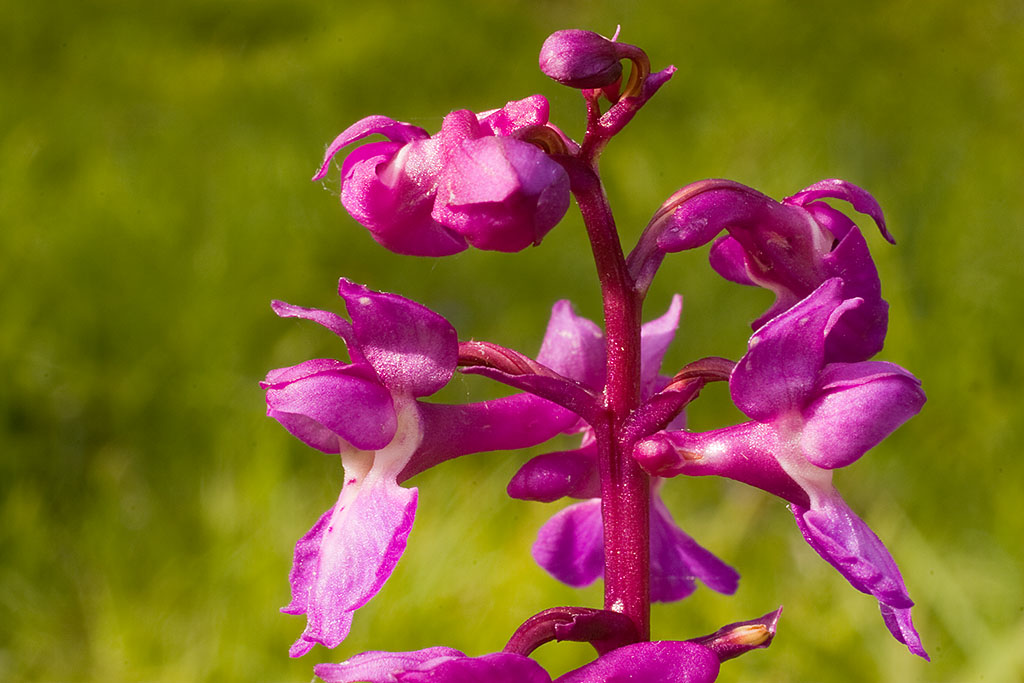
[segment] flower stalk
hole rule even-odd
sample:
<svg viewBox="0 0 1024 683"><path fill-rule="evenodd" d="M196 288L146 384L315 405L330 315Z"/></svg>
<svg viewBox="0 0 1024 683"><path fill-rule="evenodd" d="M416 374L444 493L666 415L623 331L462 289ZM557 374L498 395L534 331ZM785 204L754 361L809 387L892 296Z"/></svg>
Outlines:
<svg viewBox="0 0 1024 683"><path fill-rule="evenodd" d="M641 299L637 295L627 268L613 216L598 175L589 168L577 167L570 175L570 186L583 217L600 281L605 324L606 380L603 396L607 420L595 428L599 459L602 519L604 524L605 608L628 615L633 620L639 639L646 640L650 637L649 521L650 479L630 456L632 444L619 439L626 421L640 403L640 345Z"/></svg>

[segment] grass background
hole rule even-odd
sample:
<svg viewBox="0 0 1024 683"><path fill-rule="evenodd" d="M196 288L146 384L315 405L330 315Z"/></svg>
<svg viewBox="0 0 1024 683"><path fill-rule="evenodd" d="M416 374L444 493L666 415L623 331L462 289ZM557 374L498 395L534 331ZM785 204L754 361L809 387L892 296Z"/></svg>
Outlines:
<svg viewBox="0 0 1024 683"><path fill-rule="evenodd" d="M305 622L276 612L287 600L291 545L336 497L341 475L336 461L305 448L264 416L259 381L267 369L340 352L331 334L272 316L269 299L338 309L333 287L339 275L417 299L450 317L462 334L535 352L553 300L570 297L591 318L600 310L582 228L573 214L537 248L516 256L471 252L439 261L385 253L342 212L331 187L307 182L328 140L354 120L378 112L434 130L451 108L489 109L538 91L551 98L554 121L578 136L583 112L578 94L546 80L535 68L538 46L553 29L579 27L612 33L647 50L656 69L673 62L680 71L605 154L605 180L627 245L668 193L695 179L728 176L780 198L824 177L843 177L871 190L885 207L898 247L869 234L893 316L884 357L921 376L930 399L922 414L836 479L848 501L884 539L904 571L931 664L921 662L888 636L872 599L855 592L804 544L782 503L738 484L708 480L670 482L664 496L685 528L744 574L736 597L701 591L684 603L655 608L655 635L683 639L786 605L774 646L724 665L722 681L1015 681L1024 676L1022 373L1024 206L1020 184L1024 144L1024 6L1019 1L814 3L624 2L471 2L375 3L186 0L162 4L57 0L14 4L0 23L0 449L0 680L307 681L316 661L337 661L365 649L412 649L443 643L475 655L496 650L524 617L555 603L599 604L600 587L575 592L546 577L526 556L534 533L555 507L508 501L501 492L524 454L492 454L450 463L420 476L421 506L407 555L382 593L359 613L344 645L292 662L285 652ZM711 354L742 354L749 321L768 305L767 295L720 281L699 253L670 258L652 288L648 318L662 311L675 290L687 295L683 326L668 365ZM692 412L696 428L737 420L724 392L710 391ZM587 659L584 646L550 645L537 655L556 672ZM468 377L445 391L456 400L485 394L486 382Z"/></svg>

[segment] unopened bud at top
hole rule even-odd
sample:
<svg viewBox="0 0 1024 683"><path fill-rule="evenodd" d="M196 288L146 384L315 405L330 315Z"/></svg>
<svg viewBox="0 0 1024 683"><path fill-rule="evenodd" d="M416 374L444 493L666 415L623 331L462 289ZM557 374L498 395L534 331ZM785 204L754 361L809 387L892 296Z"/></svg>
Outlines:
<svg viewBox="0 0 1024 683"><path fill-rule="evenodd" d="M564 85L578 89L602 88L618 81L622 74L621 59L625 56L620 51L617 43L591 31L572 29L557 31L548 37L540 50L539 65L542 72L554 80Z"/></svg>

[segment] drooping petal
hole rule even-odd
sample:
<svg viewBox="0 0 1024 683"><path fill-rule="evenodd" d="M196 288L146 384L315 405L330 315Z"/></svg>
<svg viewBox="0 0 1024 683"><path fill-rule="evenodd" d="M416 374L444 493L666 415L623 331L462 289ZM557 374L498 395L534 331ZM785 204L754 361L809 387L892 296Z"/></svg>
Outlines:
<svg viewBox="0 0 1024 683"><path fill-rule="evenodd" d="M603 332L595 323L576 314L570 302L562 299L554 305L541 348L537 356L537 361L568 377L575 379L591 389L600 391L605 383L605 356Z"/></svg>
<svg viewBox="0 0 1024 683"><path fill-rule="evenodd" d="M910 608L893 608L880 602L879 606L885 625L896 640L905 644L912 653L917 655L930 662L930 657L924 649L919 636L912 621Z"/></svg>
<svg viewBox="0 0 1024 683"><path fill-rule="evenodd" d="M376 449L385 447L395 434L397 419L391 395L380 383L367 364L346 364L332 359L316 359L291 367L271 371L261 386L266 390L267 414L278 421L295 436L308 445L327 453L340 453L339 438L360 449Z"/></svg>
<svg viewBox="0 0 1024 683"><path fill-rule="evenodd" d="M724 594L733 594L738 586L739 574L712 553L701 546L678 526L658 494L652 493L650 577L650 594L653 602L671 602L683 599L696 590L695 579L699 579L711 589Z"/></svg>
<svg viewBox="0 0 1024 683"><path fill-rule="evenodd" d="M667 312L661 316L642 325L641 332L641 385L642 399L650 395L653 391L664 356L678 329L680 316L682 309L682 297L677 294L673 297Z"/></svg>
<svg viewBox="0 0 1024 683"><path fill-rule="evenodd" d="M542 454L531 459L520 468L510 481L507 488L508 495L513 498L543 502L552 502L563 497L583 498L593 498L600 495L600 486L596 446L592 444L575 450Z"/></svg>
<svg viewBox="0 0 1024 683"><path fill-rule="evenodd" d="M601 500L596 498L569 506L557 513L542 526L532 549L532 554L537 563L558 580L576 588L588 585L603 575L604 556L603 547L603 526L601 516Z"/></svg>
<svg viewBox="0 0 1024 683"><path fill-rule="evenodd" d="M624 683L628 681L641 681L645 683L712 683L717 677L720 665L717 656L707 648L691 642L656 641L637 643L612 650L593 662L559 677L554 683Z"/></svg>
<svg viewBox="0 0 1024 683"><path fill-rule="evenodd" d="M395 683L402 672L419 668L427 668L449 659L466 657L460 651L445 647L433 647L417 651L395 653L379 651L364 652L356 655L344 662L319 664L314 667L314 674L328 683L354 683L368 681L372 683Z"/></svg>
<svg viewBox="0 0 1024 683"><path fill-rule="evenodd" d="M913 606L896 563L881 541L859 517L853 513L839 495L833 491L819 493L815 507L809 508L793 504L791 508L798 526L808 544L824 559L839 571L853 587L878 599L887 626L895 638L906 645L915 654L927 658L919 637L910 619L909 608Z"/></svg>
<svg viewBox="0 0 1024 683"><path fill-rule="evenodd" d="M414 396L425 396L436 392L450 380L456 366L458 354L457 334L451 324L441 316L422 305L397 295L377 292L343 278L339 281L339 294L345 301L353 326L354 333L365 356L386 386L396 391Z"/></svg>
<svg viewBox="0 0 1024 683"><path fill-rule="evenodd" d="M800 438L802 451L807 460L817 466L828 469L843 467L855 461L906 421L918 413L925 402L925 396L916 377L895 364L877 361L849 364L831 364L823 371L817 397L803 412L805 421Z"/></svg>
<svg viewBox="0 0 1024 683"><path fill-rule="evenodd" d="M345 479L338 501L296 545L294 562L290 578L293 599L281 612L307 615L307 628L289 651L292 657L302 656L318 643L330 648L336 647L348 634L353 612L373 597L387 580L404 551L414 518L418 490L402 488L396 484L396 477L411 457L421 437L417 411L413 400L398 405L399 425L395 437L386 447L375 452L361 451L342 454Z"/></svg>
<svg viewBox="0 0 1024 683"><path fill-rule="evenodd" d="M825 338L829 330L842 313L860 302L855 299L844 302L840 296L842 283L837 277L825 282L800 303L778 316L752 335L745 355L737 364L730 379L730 391L735 405L746 415L761 422L769 422L781 414L802 408L811 397L811 393L824 363Z"/></svg>
<svg viewBox="0 0 1024 683"><path fill-rule="evenodd" d="M500 450L513 450L535 446L570 428L579 420L572 412L530 394L520 394L471 404L449 405L419 403L424 438L415 454L399 477L400 482L444 461L468 454Z"/></svg>
<svg viewBox="0 0 1024 683"><path fill-rule="evenodd" d="M344 147L363 138L373 134L380 134L395 142L405 143L429 137L426 131L410 124L399 122L382 115L375 115L364 118L353 124L337 136L327 148L323 163L311 180L320 180L327 174L331 159Z"/></svg>
<svg viewBox="0 0 1024 683"><path fill-rule="evenodd" d="M362 606L380 590L404 551L416 508L417 490L403 488L372 471L363 479L350 477L346 468L346 482L338 501L296 545L294 566L291 574L292 600L281 612L307 615L307 627L290 652L293 658L306 654L316 642L333 649L348 635L354 610Z"/></svg>

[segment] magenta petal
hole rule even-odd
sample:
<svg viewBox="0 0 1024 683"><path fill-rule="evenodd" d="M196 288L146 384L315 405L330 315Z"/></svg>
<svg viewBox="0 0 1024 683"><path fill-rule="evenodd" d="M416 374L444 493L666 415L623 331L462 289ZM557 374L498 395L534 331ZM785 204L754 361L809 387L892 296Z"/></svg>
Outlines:
<svg viewBox="0 0 1024 683"><path fill-rule="evenodd" d="M601 391L605 383L605 361L604 338L601 329L592 321L577 315L569 301L561 300L554 305L541 348L537 356L537 361L563 375L576 380L593 390Z"/></svg>
<svg viewBox="0 0 1024 683"><path fill-rule="evenodd" d="M354 683L368 681L372 683L394 683L402 672L419 668L427 668L453 658L465 658L464 654L451 648L443 647L433 647L417 651L393 653L389 652L375 651L360 653L341 663L331 663L319 664L314 667L314 674L328 683Z"/></svg>
<svg viewBox="0 0 1024 683"><path fill-rule="evenodd" d="M561 220L569 206L569 182L566 172L535 145L512 138L488 136L462 142L451 155L440 185L432 215L435 220L460 234L472 245L481 249L509 252L516 252L538 243Z"/></svg>
<svg viewBox="0 0 1024 683"><path fill-rule="evenodd" d="M458 336L451 324L441 316L422 305L397 295L377 292L343 278L339 281L339 295L344 299L353 324L354 333L365 356L388 388L419 397L434 393L449 382L457 363L458 351Z"/></svg>
<svg viewBox="0 0 1024 683"><path fill-rule="evenodd" d="M882 297L878 272L870 255L867 244L859 228L854 226L831 252L822 259L826 275L840 277L843 281L842 298L847 299L856 297L862 299L864 303L841 317L830 333L826 343L826 361L831 362L854 362L866 360L882 349L888 325L888 304Z"/></svg>
<svg viewBox="0 0 1024 683"><path fill-rule="evenodd" d="M532 548L532 554L537 563L559 581L575 587L588 585L603 575L604 556L603 549L603 530L600 499L592 499L587 501L571 505L557 513L543 525Z"/></svg>
<svg viewBox="0 0 1024 683"><path fill-rule="evenodd" d="M853 587L878 599L885 618L888 613L887 625L896 639L907 644L912 651L920 648L920 640L907 613L895 614L899 610L909 610L912 604L897 565L884 545L863 521L855 515L838 495L833 493L811 510L797 505L791 505L798 526L810 546L844 576Z"/></svg>
<svg viewBox="0 0 1024 683"><path fill-rule="evenodd" d="M546 502L551 502L563 497L592 498L600 496L600 485L596 447L592 445L577 450L542 454L533 458L523 465L513 477L507 487L508 496L519 499Z"/></svg>
<svg viewBox="0 0 1024 683"><path fill-rule="evenodd" d="M381 134L395 142L408 142L429 137L428 133L420 128L406 123L398 122L383 115L375 115L364 118L353 124L336 137L328 147L326 151L324 161L312 180L320 180L327 174L330 161L342 148L367 136L374 134Z"/></svg>
<svg viewBox="0 0 1024 683"><path fill-rule="evenodd" d="M593 662L559 677L554 683L623 683L630 681L649 683L712 683L717 677L720 665L717 656L708 648L690 642L656 641L637 643L613 650L603 655Z"/></svg>
<svg viewBox="0 0 1024 683"><path fill-rule="evenodd" d="M801 408L811 397L812 390L824 363L825 338L834 321L847 309L857 304L857 300L843 301L840 296L842 282L836 277L825 282L800 303L774 318L750 337L748 351L738 363L730 379L730 389L735 405L748 416L761 422L768 422L785 412Z"/></svg>
<svg viewBox="0 0 1024 683"><path fill-rule="evenodd" d="M930 662L930 657L924 649L919 635L913 625L910 608L899 609L880 604L880 610L885 624L896 640L905 644L912 653L917 655Z"/></svg>
<svg viewBox="0 0 1024 683"><path fill-rule="evenodd" d="M295 317L315 322L333 332L344 340L354 363L365 360L362 355L357 345L353 343L354 338L351 323L332 312L298 306L275 300L271 302L272 309L281 318Z"/></svg>
<svg viewBox="0 0 1024 683"><path fill-rule="evenodd" d="M395 434L397 420L391 394L379 382L366 364L350 365L328 359L316 359L288 368L271 371L261 386L266 389L267 414L277 420L294 435L308 445L328 453L339 453L339 437L359 449L375 449L385 447Z"/></svg>
<svg viewBox="0 0 1024 683"><path fill-rule="evenodd" d="M651 549L651 598L656 601L667 602L683 599L695 590L695 579L699 579L716 591L730 594L735 592L739 576L735 571L697 543L676 525L670 514L655 493L652 506ZM596 498L567 507L552 517L540 530L532 552L537 563L558 580L575 587L588 585L603 575L603 531L600 499Z"/></svg>
<svg viewBox="0 0 1024 683"><path fill-rule="evenodd" d="M733 237L725 235L714 242L709 253L709 262L714 270L725 279L738 284L750 286L756 286L755 282L750 278L746 262L745 252L741 244Z"/></svg>
<svg viewBox="0 0 1024 683"><path fill-rule="evenodd" d="M431 216L436 194L436 187L443 165L440 142L434 138L399 146L392 143L372 143L361 147L348 155L342 169L341 202L352 217L369 230L375 240L396 253L423 256L444 256L464 250L467 246L463 238L436 222Z"/></svg>
<svg viewBox="0 0 1024 683"><path fill-rule="evenodd" d="M843 467L855 461L906 421L918 413L926 400L918 379L895 364L873 361L851 364L834 364L827 366L821 380L823 387L816 400L802 412L806 421L801 434L801 447L807 460L817 466L828 469Z"/></svg>
<svg viewBox="0 0 1024 683"><path fill-rule="evenodd" d="M417 490L400 488L384 470L392 463L376 466L363 476L358 467L346 468L346 481L338 501L296 545L294 564L291 574L292 602L281 611L290 614L307 614L307 627L292 649L292 656L302 656L317 642L331 649L341 643L348 634L353 611L363 605L381 589L404 551L416 509Z"/></svg>
<svg viewBox="0 0 1024 683"><path fill-rule="evenodd" d="M641 390L645 397L653 391L664 356L678 329L680 316L682 309L682 297L677 294L673 297L667 312L661 316L642 325L641 332Z"/></svg>
<svg viewBox="0 0 1024 683"><path fill-rule="evenodd" d="M801 206L819 199L832 198L844 200L850 202L855 210L868 215L874 220L885 239L892 243L896 242L886 227L883 211L875 198L865 190L851 183L838 179L827 179L818 182L785 199L785 203Z"/></svg>
<svg viewBox="0 0 1024 683"><path fill-rule="evenodd" d="M695 590L695 579L699 579L711 589L724 594L733 594L738 587L739 575L736 571L700 545L677 525L658 494L652 492L650 588L652 601L669 602L683 599Z"/></svg>
<svg viewBox="0 0 1024 683"><path fill-rule="evenodd" d="M550 676L538 663L527 657L512 653L501 652L477 657L449 658L408 671L396 679L402 683L550 683Z"/></svg>
<svg viewBox="0 0 1024 683"><path fill-rule="evenodd" d="M805 538L814 550L837 569L855 588L877 598L881 604L892 609L909 609L913 604L908 595L899 570L885 546L863 521L850 510L838 495L834 495L816 509L807 509L793 504L792 509L798 525ZM910 629L916 639L916 633L910 624ZM907 642L898 635L894 633L901 642Z"/></svg>
<svg viewBox="0 0 1024 683"><path fill-rule="evenodd" d="M431 214L435 196L434 187L440 168L440 159L436 158L438 149L437 141L427 140L398 148L391 143L372 143L359 148L348 156L342 169L341 202L353 218L369 230L376 241L395 253L422 256L442 256L456 253L466 248L465 240L432 219Z"/></svg>
<svg viewBox="0 0 1024 683"><path fill-rule="evenodd" d="M486 134L498 136L510 136L523 129L528 127L547 124L549 117L549 104L544 96L538 94L520 100L508 102L503 108L481 115L479 121L482 132Z"/></svg>

